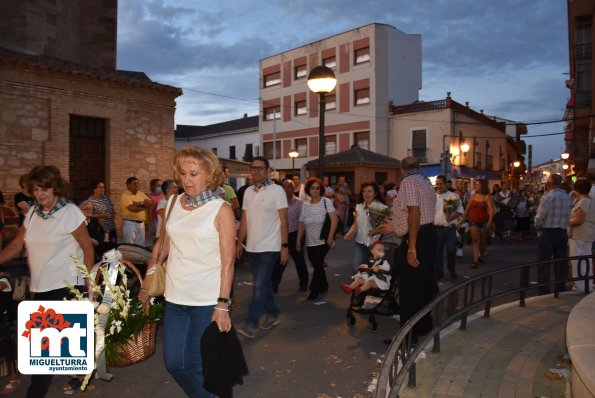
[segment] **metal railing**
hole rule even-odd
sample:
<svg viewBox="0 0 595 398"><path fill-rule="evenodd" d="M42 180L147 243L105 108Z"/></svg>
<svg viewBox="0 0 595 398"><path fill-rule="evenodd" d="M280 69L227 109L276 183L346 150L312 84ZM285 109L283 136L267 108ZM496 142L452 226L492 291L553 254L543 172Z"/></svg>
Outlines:
<svg viewBox="0 0 595 398"><path fill-rule="evenodd" d="M509 266L487 272L460 282L437 296L407 322L393 339L387 351L381 369L374 397L397 397L407 376L409 387L416 387L416 369L415 360L427 344L433 339L433 353L440 353L440 331L459 319L460 323L459 330L466 330L469 313L483 305L484 318L489 318L493 302L504 302L503 297L518 294L519 306L524 307L528 290L541 289L552 289L555 297L559 297L560 288L567 282L584 281L584 293L589 294L589 281L593 279L593 255L589 255ZM569 260L578 260L577 271L578 275L575 279L571 277L561 280L546 280L535 283L528 282L531 271L536 270L538 275L550 275L556 266L568 266ZM413 338L413 327L428 314L433 315L433 329L415 344ZM511 287L504 290L494 291L494 281L501 279ZM461 294L462 306L457 308Z"/></svg>

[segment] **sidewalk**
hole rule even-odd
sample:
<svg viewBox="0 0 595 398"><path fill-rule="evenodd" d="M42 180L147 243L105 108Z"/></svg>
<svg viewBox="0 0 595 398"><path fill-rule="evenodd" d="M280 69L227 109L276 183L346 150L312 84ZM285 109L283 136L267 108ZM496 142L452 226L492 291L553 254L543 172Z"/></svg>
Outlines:
<svg viewBox="0 0 595 398"><path fill-rule="evenodd" d="M369 386L376 378L387 347L381 340L391 339L398 330L399 321L390 317L378 317L378 333L370 333L367 317L356 315L357 322L354 328L347 328L345 313L350 298L337 287L350 277L353 251L352 243L340 240L327 256L330 290L319 301L309 302L299 291L295 269L290 262L276 299L282 312L279 325L270 330L258 332L255 339L240 337L250 371L243 384L234 388L235 397L370 397ZM442 354L433 354L426 350L427 360L421 360L418 367L418 388L406 392L412 396L484 396L498 396L498 391L511 383L502 381L517 376L519 388L526 379L524 373L515 372L506 358L515 358L525 352L520 368L536 367L534 379L539 381L547 368L554 367L555 361L548 360L563 352L563 328L568 310L574 304L565 297L552 303L531 302L524 310L514 306L501 312L493 310L491 319L478 319L469 323L467 332L456 332L442 342ZM84 393L79 391L73 396L102 397L185 397L164 367L162 357L163 342L159 331L156 344L156 353L145 362L127 367L109 369L115 375L111 383L94 379L91 389ZM468 249L464 260L458 260L457 271L461 277L475 275L491 268L534 260L536 255L535 242L507 246L496 244L489 249L487 265L475 271L469 268ZM241 264L236 271L236 306L232 318L236 326L243 322L251 295L251 278L247 264ZM544 338L550 339L539 351L523 351L513 344L522 340L527 348L532 340L536 344ZM62 388L65 377L56 376L48 397L63 397ZM24 397L29 376L22 376L23 383L12 397ZM518 396L558 396L539 387L533 395L524 395L518 390ZM441 283L441 290L448 288L453 282ZM442 364L444 371L431 366ZM465 385L461 380L470 372ZM469 357L478 362L472 367ZM512 396L503 388L504 397ZM542 358L536 366L533 358ZM487 366L483 358L493 361ZM452 380L447 378L456 369Z"/></svg>

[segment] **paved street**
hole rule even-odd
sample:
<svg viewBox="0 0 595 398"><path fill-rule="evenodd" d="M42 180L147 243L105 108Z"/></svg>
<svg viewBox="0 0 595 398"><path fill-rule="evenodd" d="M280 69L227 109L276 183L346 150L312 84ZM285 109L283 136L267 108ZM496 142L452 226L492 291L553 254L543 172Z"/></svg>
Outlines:
<svg viewBox="0 0 595 398"><path fill-rule="evenodd" d="M386 345L381 340L391 338L398 329L398 321L390 317L379 317L378 333L371 333L366 317L356 315L357 322L354 328L347 328L345 321L345 312L349 299L337 286L349 278L352 250L350 242L338 241L327 258L330 291L316 302L307 301L298 290L297 277L292 263L288 267L277 298L282 312L280 325L268 331L260 331L254 340L241 337L250 372L243 385L234 389L235 397L369 397L368 387L379 371ZM184 395L163 367L161 334L158 334L157 353L145 362L127 367L110 369L115 376L111 382L95 381L85 397L183 397ZM489 248L488 263L476 270L471 270L468 249L466 247L466 258L459 260L458 271L461 277L470 276L497 267L535 260L536 242L528 242L521 244L517 243L507 246L497 243ZM251 278L246 264L240 264L236 274L236 292L237 306L232 315L236 325L243 321L251 293ZM508 338L516 339L523 323L531 322L533 316L542 317L531 312L527 318L517 311L500 319L496 316L484 323L493 322L500 327L499 344L506 344ZM461 337L452 337L453 346L449 348L448 337L443 343L443 353L438 356L447 366L467 343L456 340ZM418 389L407 396L451 396L447 395L432 395L437 380L424 381L421 376ZM64 396L61 389L65 379L57 376L52 386L50 397ZM551 337L559 340L560 325L565 322L565 315L550 321L556 331ZM474 325L482 319L470 323L466 338L478 338L479 329ZM27 379L24 375L24 383L13 396L24 397ZM441 282L441 289L446 289L452 282ZM559 309L563 315L571 305L565 302L566 307ZM561 344L551 355L561 352L564 348ZM536 380L544 377L540 371L534 374ZM471 393L485 390L469 390L468 396L481 396ZM505 333L508 327L517 332ZM417 374L433 373L428 370ZM83 396L80 391L75 396Z"/></svg>

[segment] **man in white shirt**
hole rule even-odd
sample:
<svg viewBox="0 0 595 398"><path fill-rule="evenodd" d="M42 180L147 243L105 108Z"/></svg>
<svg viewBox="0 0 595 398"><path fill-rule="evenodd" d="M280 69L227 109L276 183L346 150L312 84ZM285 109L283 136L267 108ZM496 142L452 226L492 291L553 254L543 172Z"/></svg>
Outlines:
<svg viewBox="0 0 595 398"><path fill-rule="evenodd" d="M436 179L436 193L437 197L436 206L436 210L434 218L434 223L437 231L435 265L435 280L444 279L443 256L444 251L446 248L447 266L451 279L455 280L458 276L455 270L456 262L456 232L457 218L461 216L464 212L460 198L455 193L451 192L447 189L445 176L439 175Z"/></svg>
<svg viewBox="0 0 595 398"><path fill-rule="evenodd" d="M289 256L288 243L288 205L286 195L282 187L271 182L269 178L269 161L263 157L255 157L252 162L250 169L255 184L247 188L244 194L236 255L239 260L243 251L243 242L247 238L245 247L253 279L253 295L249 308L247 318L244 325L238 328L238 332L247 337L253 338L260 325L260 329L269 329L279 324L279 310L275 303L272 283L271 279L274 267L277 261L284 265L287 261ZM260 317L264 311L268 315L261 326Z"/></svg>

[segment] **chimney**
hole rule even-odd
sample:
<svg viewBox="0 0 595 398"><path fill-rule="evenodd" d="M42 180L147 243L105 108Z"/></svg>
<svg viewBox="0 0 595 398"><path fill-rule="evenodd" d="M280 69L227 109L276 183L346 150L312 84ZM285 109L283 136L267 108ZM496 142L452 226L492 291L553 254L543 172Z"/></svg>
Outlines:
<svg viewBox="0 0 595 398"><path fill-rule="evenodd" d="M244 113L244 118L247 118L248 114L247 116L247 113Z"/></svg>

